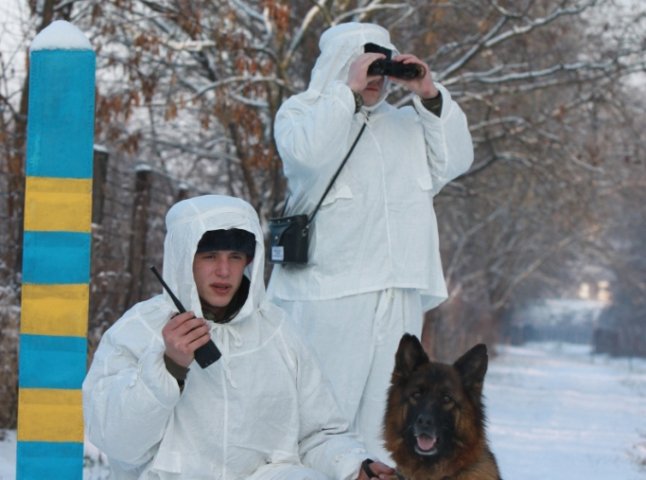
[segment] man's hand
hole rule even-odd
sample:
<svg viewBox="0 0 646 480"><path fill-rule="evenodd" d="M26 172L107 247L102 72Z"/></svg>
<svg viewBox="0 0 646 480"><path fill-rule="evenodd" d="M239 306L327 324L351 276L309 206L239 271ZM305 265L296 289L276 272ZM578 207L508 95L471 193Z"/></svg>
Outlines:
<svg viewBox="0 0 646 480"><path fill-rule="evenodd" d="M371 472L375 475L370 478L363 468L360 469L360 472L357 480L369 480L373 479L388 480L395 478L395 470L380 462L377 461L369 463L369 468Z"/></svg>
<svg viewBox="0 0 646 480"><path fill-rule="evenodd" d="M371 64L376 60L385 58L385 55L380 53L373 53L371 52L362 54L350 65L347 83L353 92L359 93L365 89L370 79L379 77L377 76L368 76L367 71Z"/></svg>
<svg viewBox="0 0 646 480"><path fill-rule="evenodd" d="M167 323L162 330L162 334L165 345L165 355L181 366L188 367L193 360L195 351L210 340L210 331L206 321L202 318L196 318L194 312L185 312L172 317Z"/></svg>
<svg viewBox="0 0 646 480"><path fill-rule="evenodd" d="M425 73L423 76L408 80L394 77L389 77L390 80L403 86L413 92L417 94L420 98L425 99L433 98L437 96L439 92L435 86L432 79L432 75L428 66L417 57L411 54L401 54L393 57L393 61L401 62L405 64L416 64L424 68Z"/></svg>

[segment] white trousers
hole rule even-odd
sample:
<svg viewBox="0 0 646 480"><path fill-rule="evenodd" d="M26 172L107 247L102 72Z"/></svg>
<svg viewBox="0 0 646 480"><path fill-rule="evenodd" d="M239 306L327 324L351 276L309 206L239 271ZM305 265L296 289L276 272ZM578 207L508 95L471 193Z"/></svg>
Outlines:
<svg viewBox="0 0 646 480"><path fill-rule="evenodd" d="M247 480L332 480L325 475L321 473L303 466L284 464L270 464L260 468L253 473Z"/></svg>
<svg viewBox="0 0 646 480"><path fill-rule="evenodd" d="M390 456L383 447L382 427L388 389L396 352L401 336L407 332L420 337L422 332L423 314L420 296L417 290L407 289L388 289L380 291L328 300L304 301L285 301L276 298L272 300L286 310L297 328L311 345L320 361L323 371L329 379L342 409L364 441L367 449L374 458L390 464Z"/></svg>

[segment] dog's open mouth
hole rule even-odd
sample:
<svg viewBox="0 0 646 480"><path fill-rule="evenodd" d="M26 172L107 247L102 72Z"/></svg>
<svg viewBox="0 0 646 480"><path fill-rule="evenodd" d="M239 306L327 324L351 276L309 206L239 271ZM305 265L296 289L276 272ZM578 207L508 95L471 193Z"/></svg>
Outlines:
<svg viewBox="0 0 646 480"><path fill-rule="evenodd" d="M425 434L421 434L416 437L416 441L415 450L417 454L425 456L434 455L437 451L437 436L429 436Z"/></svg>

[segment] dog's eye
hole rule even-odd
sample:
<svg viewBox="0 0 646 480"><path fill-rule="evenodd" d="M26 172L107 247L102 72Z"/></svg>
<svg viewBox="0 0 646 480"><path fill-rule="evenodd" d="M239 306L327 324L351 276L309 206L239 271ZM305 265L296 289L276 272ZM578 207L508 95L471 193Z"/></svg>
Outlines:
<svg viewBox="0 0 646 480"><path fill-rule="evenodd" d="M422 397L422 393L420 390L416 390L411 393L411 398L416 399L416 400Z"/></svg>
<svg viewBox="0 0 646 480"><path fill-rule="evenodd" d="M445 405L449 405L453 403L454 401L452 397L450 395L446 394L442 396L442 403Z"/></svg>

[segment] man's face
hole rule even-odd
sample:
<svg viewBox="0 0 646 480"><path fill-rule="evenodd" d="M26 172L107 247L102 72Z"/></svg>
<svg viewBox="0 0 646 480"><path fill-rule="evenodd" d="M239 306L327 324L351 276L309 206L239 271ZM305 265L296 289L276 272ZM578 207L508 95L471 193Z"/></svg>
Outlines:
<svg viewBox="0 0 646 480"><path fill-rule="evenodd" d="M246 254L237 251L227 250L219 250L199 253L194 256L193 269L193 275L200 298L205 302L216 312L228 305L240 286L245 268L249 262Z"/></svg>
<svg viewBox="0 0 646 480"><path fill-rule="evenodd" d="M385 77L381 76L370 76L369 80L367 85L360 93L366 106L373 106L378 102L382 95L382 91L384 87L385 81Z"/></svg>

